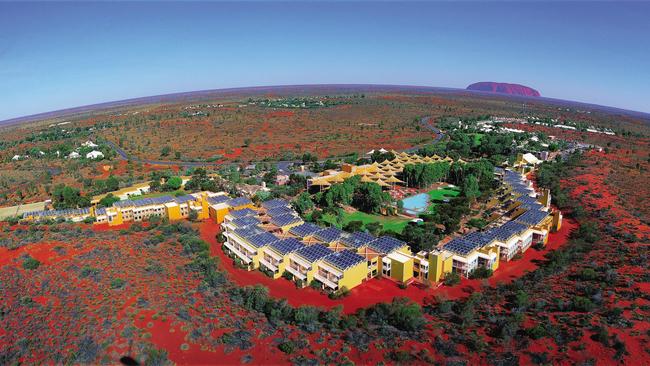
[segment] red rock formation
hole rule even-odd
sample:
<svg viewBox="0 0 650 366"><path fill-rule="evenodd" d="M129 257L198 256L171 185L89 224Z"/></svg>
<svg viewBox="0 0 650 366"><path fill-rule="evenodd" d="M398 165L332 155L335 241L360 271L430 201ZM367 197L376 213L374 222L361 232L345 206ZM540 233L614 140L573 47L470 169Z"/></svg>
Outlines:
<svg viewBox="0 0 650 366"><path fill-rule="evenodd" d="M517 84L502 83L494 82L480 82L469 85L466 89L471 90L489 92L499 93L513 95L528 96L539 97L540 93L536 90L529 87Z"/></svg>

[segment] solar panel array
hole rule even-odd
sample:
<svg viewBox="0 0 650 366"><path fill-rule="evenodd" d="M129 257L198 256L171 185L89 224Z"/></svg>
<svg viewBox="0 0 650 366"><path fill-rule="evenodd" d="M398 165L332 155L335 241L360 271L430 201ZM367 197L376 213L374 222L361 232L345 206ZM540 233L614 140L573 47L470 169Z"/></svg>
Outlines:
<svg viewBox="0 0 650 366"><path fill-rule="evenodd" d="M473 232L463 236L463 239L471 243L479 245L481 247L491 243L494 239L494 236L489 233L477 232Z"/></svg>
<svg viewBox="0 0 650 366"><path fill-rule="evenodd" d="M249 208L246 208L238 210L230 211L229 214L230 215L235 218L240 218L250 216L256 216L257 212Z"/></svg>
<svg viewBox="0 0 650 366"><path fill-rule="evenodd" d="M462 238L455 238L450 241L443 246L445 250L464 256L481 247L481 245L477 243L466 240Z"/></svg>
<svg viewBox="0 0 650 366"><path fill-rule="evenodd" d="M539 210L530 210L521 215L522 216L517 217L515 221L523 223L531 226L536 225L543 221L549 214L548 212Z"/></svg>
<svg viewBox="0 0 650 366"><path fill-rule="evenodd" d="M388 254L394 251L399 248L403 247L406 243L402 241L392 237L388 236L382 236L369 243L369 247L378 252L384 254Z"/></svg>
<svg viewBox="0 0 650 366"><path fill-rule="evenodd" d="M528 227L520 223L512 221L509 221L504 224L492 230L493 234L495 238L501 241L506 241L515 235L518 235L524 232Z"/></svg>
<svg viewBox="0 0 650 366"><path fill-rule="evenodd" d="M259 224L259 221L255 218L251 216L245 216L247 217L243 217L235 219L230 222L233 226L238 227L244 227L248 226L257 225Z"/></svg>
<svg viewBox="0 0 650 366"><path fill-rule="evenodd" d="M262 232L262 233L247 238L248 242L252 245L257 248L260 248L279 240L276 236L268 232Z"/></svg>
<svg viewBox="0 0 650 366"><path fill-rule="evenodd" d="M106 213L106 208L102 207L96 209L96 215L105 215Z"/></svg>
<svg viewBox="0 0 650 366"><path fill-rule="evenodd" d="M526 204L530 204L539 203L537 200L537 198L529 196L530 195L523 195L517 198L516 197L516 201Z"/></svg>
<svg viewBox="0 0 650 366"><path fill-rule="evenodd" d="M266 214L269 216L273 217L282 215L287 214L295 214L294 210L288 207L284 206L280 206L272 208L271 208L267 210Z"/></svg>
<svg viewBox="0 0 650 366"><path fill-rule="evenodd" d="M245 197L236 197L238 198L234 198L227 201L226 202L227 205L233 207L245 206L246 205L252 204L251 200Z"/></svg>
<svg viewBox="0 0 650 366"><path fill-rule="evenodd" d="M224 195L219 195L211 197L210 198L209 196L207 200L209 204L216 205L229 201L230 199L228 196Z"/></svg>
<svg viewBox="0 0 650 366"><path fill-rule="evenodd" d="M287 207L289 206L289 202L285 200L281 199L271 199L273 200L266 201L262 203L262 207L266 209L268 209L280 207Z"/></svg>
<svg viewBox="0 0 650 366"><path fill-rule="evenodd" d="M314 237L319 240L326 243L331 243L335 241L340 238L343 234L343 231L335 227L332 226L314 233Z"/></svg>
<svg viewBox="0 0 650 366"><path fill-rule="evenodd" d="M191 201L195 201L196 199L194 196L190 195L184 195L182 196L174 197L174 201L179 204L185 203Z"/></svg>
<svg viewBox="0 0 650 366"><path fill-rule="evenodd" d="M279 240L270 244L271 248L283 255L296 251L305 247L305 245L300 241L294 238L289 238L285 239Z"/></svg>
<svg viewBox="0 0 650 366"><path fill-rule="evenodd" d="M345 250L331 254L325 258L325 262L326 262L341 270L344 270L356 265L365 261L365 258L354 252L350 250Z"/></svg>
<svg viewBox="0 0 650 366"><path fill-rule="evenodd" d="M271 218L270 222L274 225L282 227L300 222L302 222L301 218L292 214L286 214L277 216Z"/></svg>
<svg viewBox="0 0 650 366"><path fill-rule="evenodd" d="M313 234L318 231L322 230L322 227L319 226L315 224L308 222L303 223L303 224L293 227L289 230L290 233L299 237L304 238Z"/></svg>
<svg viewBox="0 0 650 366"><path fill-rule="evenodd" d="M353 233L345 235L341 238L341 242L345 245L349 247L357 249L366 245L377 239L370 234L363 232L358 231Z"/></svg>
<svg viewBox="0 0 650 366"><path fill-rule="evenodd" d="M80 208L78 209L73 209L51 210L35 211L27 212L23 213L23 219L30 216L39 217L57 217L78 216L85 215L90 213L90 208Z"/></svg>
<svg viewBox="0 0 650 366"><path fill-rule="evenodd" d="M124 208L125 207L139 207L153 205L161 205L167 203L174 202L174 198L168 195L163 195L165 196L146 198L135 200L128 200L118 201L113 204L114 207Z"/></svg>
<svg viewBox="0 0 650 366"><path fill-rule="evenodd" d="M237 236L248 239L249 238L253 236L258 235L265 232L265 231L255 226L247 226L249 227L238 228L234 230L234 232Z"/></svg>
<svg viewBox="0 0 650 366"><path fill-rule="evenodd" d="M309 262L312 263L323 258L324 258L333 253L333 251L321 244L315 244L313 245L307 246L303 248L296 251L296 254L303 258Z"/></svg>

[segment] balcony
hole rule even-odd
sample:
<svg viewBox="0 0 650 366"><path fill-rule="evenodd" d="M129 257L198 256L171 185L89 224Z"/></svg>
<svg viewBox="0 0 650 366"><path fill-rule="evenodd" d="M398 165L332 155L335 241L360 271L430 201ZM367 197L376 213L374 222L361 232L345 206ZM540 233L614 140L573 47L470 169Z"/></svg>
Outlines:
<svg viewBox="0 0 650 366"><path fill-rule="evenodd" d="M248 257L245 253L241 251L227 241L223 243L226 248L227 248L241 259L244 263L249 264L252 260L252 259Z"/></svg>
<svg viewBox="0 0 650 366"><path fill-rule="evenodd" d="M297 269L290 266L287 266L285 269L297 278L304 281L306 279L306 275L302 273Z"/></svg>
<svg viewBox="0 0 650 366"><path fill-rule="evenodd" d="M339 285L331 281L327 278L318 273L317 272L314 276L315 279L322 283L326 286L333 290L337 290Z"/></svg>
<svg viewBox="0 0 650 366"><path fill-rule="evenodd" d="M278 267L269 261L264 258L261 258L260 260L260 264L261 264L268 269L274 272L274 273L278 271Z"/></svg>

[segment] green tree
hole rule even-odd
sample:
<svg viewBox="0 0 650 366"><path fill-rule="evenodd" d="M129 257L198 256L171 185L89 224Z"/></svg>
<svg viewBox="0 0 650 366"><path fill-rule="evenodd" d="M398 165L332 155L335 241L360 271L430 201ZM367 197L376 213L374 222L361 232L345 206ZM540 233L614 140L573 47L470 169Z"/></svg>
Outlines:
<svg viewBox="0 0 650 366"><path fill-rule="evenodd" d="M167 180L164 185L165 190L170 191L179 190L182 185L182 178L178 176L173 176L168 179Z"/></svg>
<svg viewBox="0 0 650 366"><path fill-rule="evenodd" d="M303 191L292 203L293 208L300 214L303 215L310 211L314 208L314 204L309 193Z"/></svg>
<svg viewBox="0 0 650 366"><path fill-rule="evenodd" d="M112 207L113 203L120 201L119 197L114 196L112 193L108 193L107 195L102 198L99 202L99 205L106 207Z"/></svg>
<svg viewBox="0 0 650 366"><path fill-rule="evenodd" d="M465 180L463 184L461 192L466 197L472 202L476 200L480 196L479 183L477 178L473 175L469 175Z"/></svg>

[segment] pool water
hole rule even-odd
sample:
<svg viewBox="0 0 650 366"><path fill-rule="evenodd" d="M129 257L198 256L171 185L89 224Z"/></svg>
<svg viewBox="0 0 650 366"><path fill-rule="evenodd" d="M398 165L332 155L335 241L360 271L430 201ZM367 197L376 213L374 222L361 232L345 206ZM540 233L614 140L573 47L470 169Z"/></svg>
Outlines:
<svg viewBox="0 0 650 366"><path fill-rule="evenodd" d="M408 197L402 200L404 211L405 213L413 215L417 215L426 211L429 206L429 195L426 193L421 193L416 195Z"/></svg>

